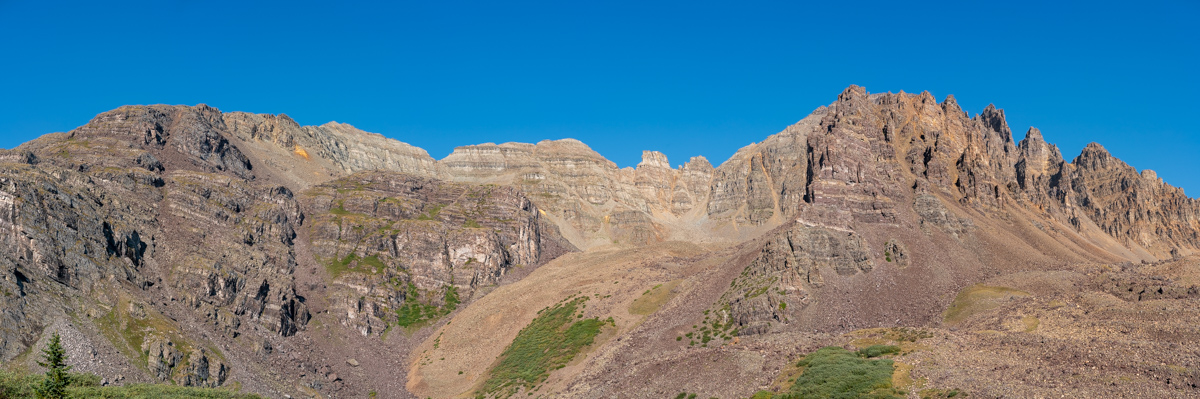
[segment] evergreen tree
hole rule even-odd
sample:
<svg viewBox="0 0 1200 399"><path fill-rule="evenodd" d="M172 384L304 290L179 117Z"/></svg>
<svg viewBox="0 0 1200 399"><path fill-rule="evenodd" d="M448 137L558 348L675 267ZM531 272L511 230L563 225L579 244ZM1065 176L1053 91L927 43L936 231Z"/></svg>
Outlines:
<svg viewBox="0 0 1200 399"><path fill-rule="evenodd" d="M40 399L63 399L67 397L66 393L66 389L69 384L69 377L67 373L70 370L71 366L66 365L66 355L61 343L60 336L55 332L52 336L46 348L42 349L44 361L37 362L41 366L47 368L44 379L41 385L35 388L35 394Z"/></svg>

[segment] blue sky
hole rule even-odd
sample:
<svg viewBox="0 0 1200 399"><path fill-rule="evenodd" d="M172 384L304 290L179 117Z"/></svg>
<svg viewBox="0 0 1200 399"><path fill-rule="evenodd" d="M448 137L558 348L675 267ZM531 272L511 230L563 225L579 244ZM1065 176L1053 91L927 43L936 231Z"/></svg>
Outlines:
<svg viewBox="0 0 1200 399"><path fill-rule="evenodd" d="M441 159L457 145L577 137L622 167L636 165L644 148L663 151L676 166L692 155L704 155L717 165L743 146L777 132L833 99L849 84L863 85L871 92L928 90L940 100L951 93L972 116L991 102L1004 109L1019 139L1034 125L1070 159L1093 140L1139 169L1149 168L1195 197L1200 191L1200 124L1193 104L1200 87L1195 73L1200 55L1200 4L1194 1L1054 4L1005 2L823 2L847 4L801 4L797 2L703 2L652 3L637 1L305 3L160 1L148 2L41 2L0 0L0 147L10 148L47 132L71 130L96 114L126 104L208 104L226 111L285 113L305 125L336 120L417 145Z"/></svg>

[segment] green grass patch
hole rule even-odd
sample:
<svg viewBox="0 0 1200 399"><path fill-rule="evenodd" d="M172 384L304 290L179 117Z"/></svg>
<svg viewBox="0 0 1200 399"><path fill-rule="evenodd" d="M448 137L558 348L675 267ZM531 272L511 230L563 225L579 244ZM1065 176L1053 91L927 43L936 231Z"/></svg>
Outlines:
<svg viewBox="0 0 1200 399"><path fill-rule="evenodd" d="M629 313L636 315L648 315L654 313L664 304L675 296L674 288L679 284L679 281L673 281L665 284L659 284L644 292L642 296L632 302L628 308Z"/></svg>
<svg viewBox="0 0 1200 399"><path fill-rule="evenodd" d="M396 311L398 319L397 324L402 327L409 328L421 324L426 321L439 317L441 313L439 309L436 305L422 304L415 300L402 306Z"/></svg>
<svg viewBox="0 0 1200 399"><path fill-rule="evenodd" d="M776 278L772 277L767 283L758 287L753 290L747 291L745 295L745 299L752 299L767 293L775 282Z"/></svg>
<svg viewBox="0 0 1200 399"><path fill-rule="evenodd" d="M1024 327L1024 332L1032 332L1036 330L1040 324L1040 320L1036 317L1027 315L1022 317L1022 323Z"/></svg>
<svg viewBox="0 0 1200 399"><path fill-rule="evenodd" d="M457 294L457 289L453 286L449 286L445 292L443 298L445 305L445 307L449 309L447 313L451 312L456 309L457 305L461 303L459 298Z"/></svg>
<svg viewBox="0 0 1200 399"><path fill-rule="evenodd" d="M356 254L352 253L340 258L334 257L326 263L326 268L331 277L335 278L350 270L350 265L361 258Z"/></svg>
<svg viewBox="0 0 1200 399"><path fill-rule="evenodd" d="M410 298L405 305L396 310L397 316L397 325L409 329L417 328L428 322L449 314L453 312L461 302L457 294L457 288L453 286L449 286L443 294L443 305L439 306L432 304L421 303L419 300L418 290L414 284L409 283L407 288Z"/></svg>
<svg viewBox="0 0 1200 399"><path fill-rule="evenodd" d="M359 264L368 266L375 269L376 273L382 273L386 269L386 265L375 255L371 255L363 258L359 260Z"/></svg>
<svg viewBox="0 0 1200 399"><path fill-rule="evenodd" d="M336 278L347 272L358 272L367 273L373 270L376 274L383 273L387 268L387 264L376 255L361 257L355 253L351 253L341 258L336 257L330 258L324 262L327 270L331 277Z"/></svg>
<svg viewBox="0 0 1200 399"><path fill-rule="evenodd" d="M872 345L872 346L862 349L856 352L859 357L870 358L877 357L888 354L896 354L900 352L900 347L889 345Z"/></svg>
<svg viewBox="0 0 1200 399"><path fill-rule="evenodd" d="M185 370L192 347L191 343L184 339L178 328L171 322L148 307L139 307L144 314L136 315L130 313L131 303L121 298L109 312L97 320L98 329L112 344L139 368L146 370L148 358L148 354L141 349L147 335L153 334L166 338L183 356L173 372L180 372Z"/></svg>
<svg viewBox="0 0 1200 399"><path fill-rule="evenodd" d="M438 216L440 212L446 205L441 204L437 204L430 207L428 211L424 214L418 216L417 220L437 220Z"/></svg>
<svg viewBox="0 0 1200 399"><path fill-rule="evenodd" d="M581 310L588 297L577 297L542 310L530 324L519 332L517 336L501 355L498 363L492 369L488 378L477 393L479 397L489 396L508 397L518 393L523 389L529 393L547 379L551 371L562 368L571 361L586 347L592 344L606 322L596 318L580 319Z"/></svg>
<svg viewBox="0 0 1200 399"><path fill-rule="evenodd" d="M337 204L329 210L329 213L338 217L351 217L368 218L367 214L353 212L346 210L344 206L345 201L346 200L342 199L337 201ZM336 217L335 220L339 220Z"/></svg>
<svg viewBox="0 0 1200 399"><path fill-rule="evenodd" d="M469 228L482 228L483 226L473 219L467 219L464 223L464 227Z"/></svg>
<svg viewBox="0 0 1200 399"><path fill-rule="evenodd" d="M889 359L879 359L869 355L892 353L900 348L879 345L856 352L851 352L840 347L833 346L822 348L808 355L796 364L804 370L788 392L771 396L776 399L820 398L841 399L869 398L876 399L898 399L904 397L892 384L893 370L893 361Z"/></svg>
<svg viewBox="0 0 1200 399"><path fill-rule="evenodd" d="M1026 297L1031 295L1027 292L1005 287L986 286L979 284L967 288L960 292L944 314L944 321L948 324L957 324L976 314L998 307L1003 300L1014 297Z"/></svg>
<svg viewBox="0 0 1200 399"><path fill-rule="evenodd" d="M101 380L99 376L88 374L70 373L70 384L67 389L68 397L73 398L147 399L159 398L176 399L242 399L261 398L256 395L240 394L227 389L196 388L162 384L144 384L121 386L98 386ZM0 398L35 398L34 388L42 383L43 376L39 374L22 373L0 370Z"/></svg>
<svg viewBox="0 0 1200 399"><path fill-rule="evenodd" d="M366 187L362 182L346 182L343 186L336 189L337 194L342 194L365 191ZM354 186L350 186L351 183Z"/></svg>

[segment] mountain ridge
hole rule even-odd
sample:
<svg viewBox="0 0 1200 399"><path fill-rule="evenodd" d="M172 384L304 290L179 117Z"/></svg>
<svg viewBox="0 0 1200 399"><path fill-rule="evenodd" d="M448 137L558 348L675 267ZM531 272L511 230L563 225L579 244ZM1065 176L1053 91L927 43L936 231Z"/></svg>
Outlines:
<svg viewBox="0 0 1200 399"><path fill-rule="evenodd" d="M370 386L401 397L467 396L488 374L469 365L490 364L541 309L582 293L592 300L579 317L611 318L613 331L595 337L594 353L552 375L546 389L578 398L612 394L655 397L696 386L723 396L744 396L766 383L764 372L815 344L844 344L843 337L866 328L925 328L976 346L940 315L962 289L987 282L1037 294L1040 306L1059 300L1090 306L1060 287L1063 280L1084 291L1140 301L1145 296L1186 303L1200 297L1200 281L1178 268L1147 278L1138 271L1186 263L1200 252L1200 205L1147 170L1139 171L1092 143L1070 162L1033 127L1018 142L1001 111L992 105L970 118L951 95L939 103L930 93L875 93L851 85L830 104L714 166L702 156L673 168L663 153L645 150L638 166L622 168L578 140L465 145L438 161L425 150L341 123L303 127L286 115L223 113L209 106L127 106L103 113L71 132L50 134L0 154L0 271L4 271L0 315L18 328L0 329L0 360L20 362L48 328L64 328L90 341L99 352L71 354L77 358L104 358L107 365L80 364L107 376L207 386L239 381L266 395L364 396ZM736 364L737 384L704 379L673 368L673 364ZM626 311L632 303L664 286L670 287L650 313ZM1188 329L1167 322L1146 335L1190 337ZM687 345L701 325L721 340ZM1058 336L1073 347L1088 348L1088 341ZM622 381L614 392L599 388L608 381Z"/></svg>

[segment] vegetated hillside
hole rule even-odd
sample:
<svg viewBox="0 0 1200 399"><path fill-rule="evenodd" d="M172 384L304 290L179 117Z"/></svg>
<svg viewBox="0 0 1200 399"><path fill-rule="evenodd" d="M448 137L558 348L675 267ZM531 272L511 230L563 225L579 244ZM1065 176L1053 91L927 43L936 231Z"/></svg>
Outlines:
<svg viewBox="0 0 1200 399"><path fill-rule="evenodd" d="M286 116L222 113L208 106L130 106L107 112L72 132L52 134L0 154L0 263L5 270L0 360L11 367L30 367L36 342L55 330L79 344L67 347L72 363L113 383L164 381L193 386L231 386L272 397L430 397L481 396L600 397L783 397L849 389L880 397L1033 396L1068 393L1078 396L1194 395L1200 356L1179 348L1195 343L1200 205L1146 170L1139 173L1094 143L1069 162L1032 127L1019 143L995 106L969 118L951 96L939 103L929 94L872 94L852 85L831 104L715 167L700 156L675 169L661 153L646 150L638 167L621 169L576 140L465 146L439 162L415 147L343 125L300 126ZM821 373L862 368L869 381L828 381Z"/></svg>

